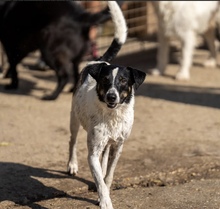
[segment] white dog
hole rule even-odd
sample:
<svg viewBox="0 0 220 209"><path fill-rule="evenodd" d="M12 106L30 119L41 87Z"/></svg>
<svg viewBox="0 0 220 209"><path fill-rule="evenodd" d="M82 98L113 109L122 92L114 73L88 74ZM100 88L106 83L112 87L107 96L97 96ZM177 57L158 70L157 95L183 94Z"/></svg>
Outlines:
<svg viewBox="0 0 220 209"><path fill-rule="evenodd" d="M128 67L124 67L116 65L112 65L109 63L116 55L126 40L127 32L126 22L120 9L115 1L107 1L115 27L115 37L112 43L106 52L98 61L91 62L83 69L77 89L73 97L72 106L70 128L71 132L70 149L68 167L68 172L73 175L76 175L78 171L78 166L76 152L76 139L80 123L87 132L88 160L91 172L94 178L98 193L100 202L101 209L111 209L113 208L109 193L113 178L114 171L118 160L122 151L123 143L128 137L132 128L134 116L134 92L143 82L146 75L144 72ZM102 156L102 160L100 164L100 156Z"/></svg>
<svg viewBox="0 0 220 209"><path fill-rule="evenodd" d="M182 62L179 71L176 76L176 79L190 79L190 72L189 72L192 62L193 53L196 43L196 36L199 34L203 34L207 42L209 49L211 53L210 58L204 63L206 66L210 66L215 67L216 63L216 51L214 42L215 38L215 18L219 5L218 1L155 1L151 3L153 3L158 19L158 45L157 64L157 68L152 70L152 74L155 75L163 74L165 70L168 63L169 49L169 39L173 37L177 37L181 41L182 45Z"/></svg>

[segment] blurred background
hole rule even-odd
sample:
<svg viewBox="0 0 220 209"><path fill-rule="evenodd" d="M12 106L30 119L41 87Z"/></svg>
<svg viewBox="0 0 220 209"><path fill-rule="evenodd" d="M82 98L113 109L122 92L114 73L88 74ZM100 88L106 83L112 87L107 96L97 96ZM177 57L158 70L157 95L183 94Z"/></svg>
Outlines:
<svg viewBox="0 0 220 209"><path fill-rule="evenodd" d="M136 2L128 1L123 1L122 8L125 17L127 22L128 28L128 38L125 44L122 49L119 53L119 57L121 55L128 54L143 50L143 49L156 46L157 19L156 18L153 7L150 1L134 1ZM112 40L114 33L114 28L111 20L99 26L94 30L96 30L94 34L91 38L96 42L96 47L97 53L101 55L108 47ZM80 4L85 7L85 9L89 11L94 12L98 11L104 8L108 4L104 1L79 1ZM0 64L3 69L7 68L7 59L4 53L2 46L1 46ZM91 59L91 53L88 53L84 59ZM36 53L36 57L40 54Z"/></svg>
<svg viewBox="0 0 220 209"><path fill-rule="evenodd" d="M127 22L128 30L128 38L125 44L122 48L123 49L119 52L119 56L122 55L136 52L142 50L147 46L149 47L155 45L156 40L157 24L157 20L151 1L123 1L122 6L122 10L124 15ZM111 20L98 27L97 32L97 47L100 54L102 54L107 48L111 42L114 34L114 28ZM100 10L106 6L106 2L98 2L96 6L96 11ZM86 9L90 11L94 11L94 8L87 6Z"/></svg>

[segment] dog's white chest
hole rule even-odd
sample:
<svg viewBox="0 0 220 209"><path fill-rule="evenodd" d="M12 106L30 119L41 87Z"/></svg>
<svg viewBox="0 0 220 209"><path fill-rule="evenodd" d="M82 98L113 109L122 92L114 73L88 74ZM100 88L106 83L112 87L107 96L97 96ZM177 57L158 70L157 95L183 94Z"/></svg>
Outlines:
<svg viewBox="0 0 220 209"><path fill-rule="evenodd" d="M123 112L122 113L119 109L115 116L115 111L114 114L105 114L103 117L103 122L100 124L104 127L103 128L107 134L108 138L109 138L115 141L120 138L121 139L126 139L129 135L130 134L133 123L133 111L131 110Z"/></svg>

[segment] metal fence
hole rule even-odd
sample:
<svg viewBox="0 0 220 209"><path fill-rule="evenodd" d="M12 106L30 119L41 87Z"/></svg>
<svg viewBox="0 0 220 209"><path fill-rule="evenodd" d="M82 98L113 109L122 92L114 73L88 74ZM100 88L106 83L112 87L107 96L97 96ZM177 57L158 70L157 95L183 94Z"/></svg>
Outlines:
<svg viewBox="0 0 220 209"><path fill-rule="evenodd" d="M126 43L123 47L119 54L119 56L125 53L130 53L141 50L148 44L154 41L156 41L157 21L156 17L154 13L153 7L150 1L124 1L122 5L122 10L126 20L128 28L128 37ZM98 32L97 41L98 49L101 55L104 52L111 42L114 34L114 29L112 21L108 21L108 22L98 27ZM106 4L106 2L102 2L101 5L102 9ZM88 9L90 8L85 8Z"/></svg>

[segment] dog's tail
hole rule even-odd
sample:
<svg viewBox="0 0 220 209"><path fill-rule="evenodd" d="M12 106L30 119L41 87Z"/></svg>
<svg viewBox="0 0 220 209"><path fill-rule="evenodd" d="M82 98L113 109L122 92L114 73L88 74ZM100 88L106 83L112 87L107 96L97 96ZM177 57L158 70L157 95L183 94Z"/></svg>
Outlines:
<svg viewBox="0 0 220 209"><path fill-rule="evenodd" d="M125 19L121 10L119 6L116 2L117 1L108 1L108 6L110 10L111 15L115 28L114 38L110 46L106 51L103 56L97 60L109 62L116 57L117 54L120 50L122 46L125 42L127 37L127 27Z"/></svg>

